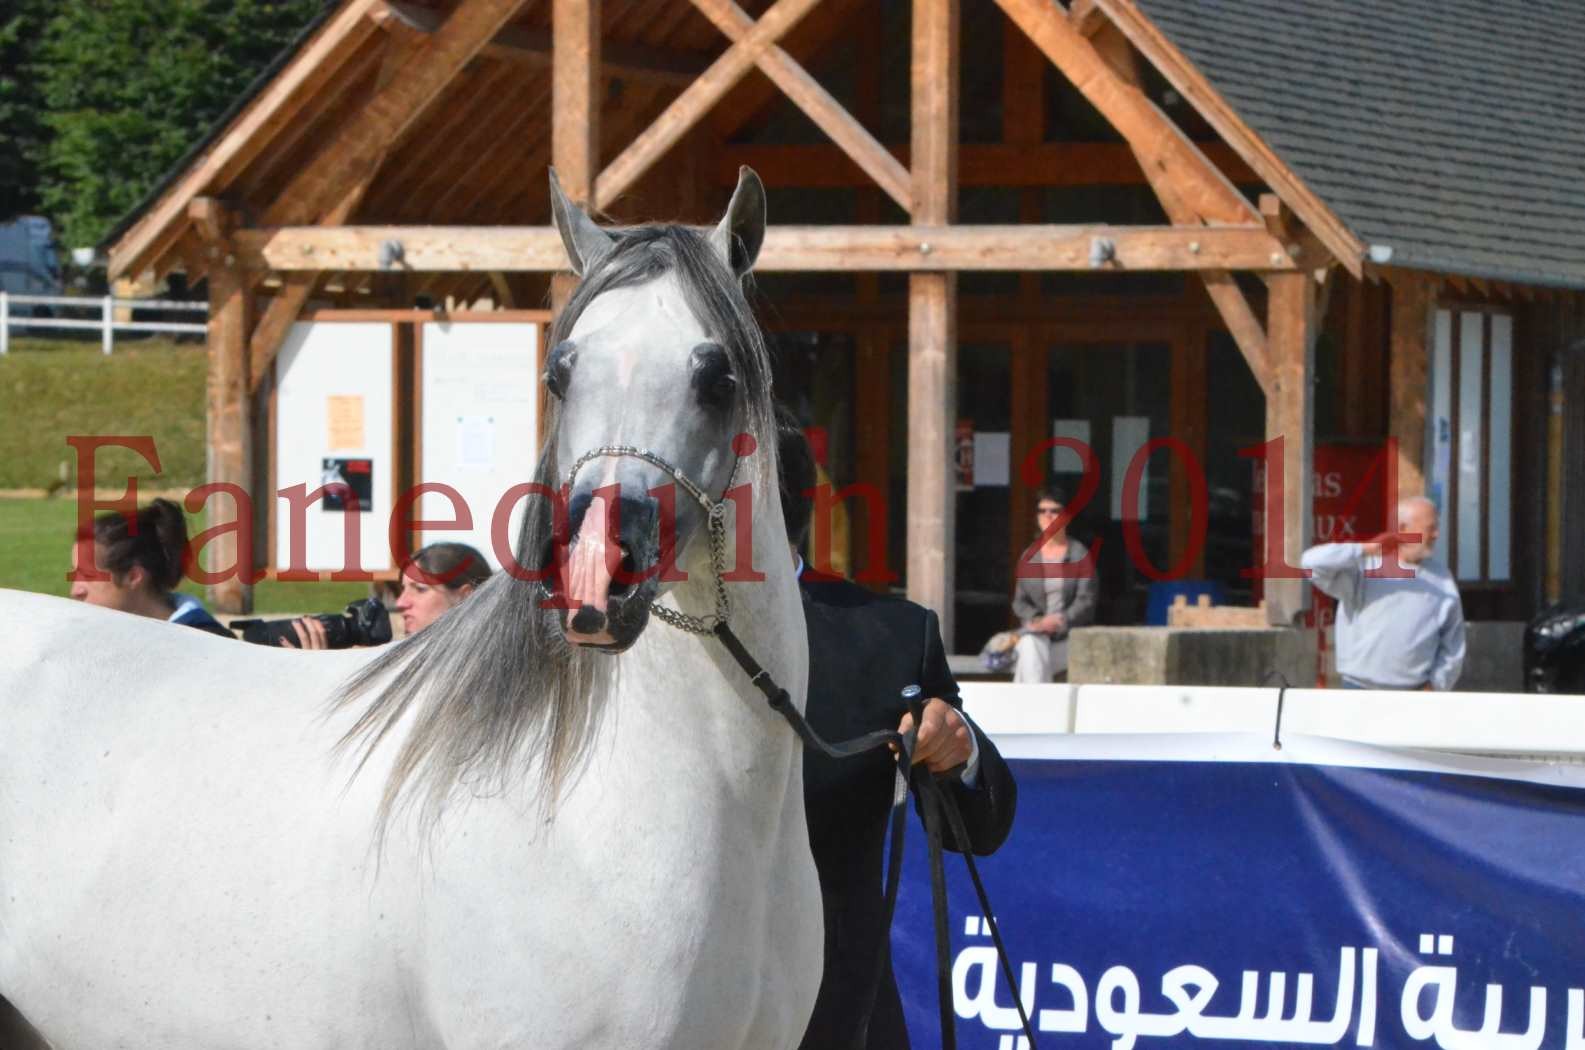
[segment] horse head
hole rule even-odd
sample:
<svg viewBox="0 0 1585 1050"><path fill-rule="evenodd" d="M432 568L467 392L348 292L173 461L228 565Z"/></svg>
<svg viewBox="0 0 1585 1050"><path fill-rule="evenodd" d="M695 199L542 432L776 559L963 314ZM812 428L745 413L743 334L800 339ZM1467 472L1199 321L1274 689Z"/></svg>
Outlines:
<svg viewBox="0 0 1585 1050"><path fill-rule="evenodd" d="M663 586L678 580L677 559L705 530L710 508L734 482L747 481L737 465L754 447L740 436L764 431L769 382L764 350L741 285L758 252L765 230L765 195L758 175L745 167L725 214L713 229L658 225L615 231L604 230L564 195L553 170L549 176L553 215L574 270L582 279L552 333L543 383L557 404L547 461L553 463L564 501L538 560L546 573L564 637L570 643L616 653L631 647L648 623L651 605Z"/></svg>

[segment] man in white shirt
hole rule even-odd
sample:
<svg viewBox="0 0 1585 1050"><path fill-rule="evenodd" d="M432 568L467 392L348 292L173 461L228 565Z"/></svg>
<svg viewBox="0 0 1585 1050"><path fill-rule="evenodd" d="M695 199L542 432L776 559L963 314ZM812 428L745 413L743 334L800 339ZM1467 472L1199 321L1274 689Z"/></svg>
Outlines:
<svg viewBox="0 0 1585 1050"><path fill-rule="evenodd" d="M1321 544L1304 552L1300 565L1312 572L1314 585L1339 602L1336 627L1337 667L1345 688L1449 690L1457 683L1465 656L1465 626L1458 588L1449 570L1432 554L1438 534L1438 513L1434 504L1421 496L1402 499L1397 506L1397 529L1367 543Z"/></svg>

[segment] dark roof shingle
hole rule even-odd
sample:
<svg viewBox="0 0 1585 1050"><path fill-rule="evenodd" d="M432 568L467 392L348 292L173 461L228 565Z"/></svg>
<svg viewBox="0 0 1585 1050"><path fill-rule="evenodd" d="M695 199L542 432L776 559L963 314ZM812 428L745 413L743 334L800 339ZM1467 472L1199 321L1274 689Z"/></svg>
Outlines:
<svg viewBox="0 0 1585 1050"><path fill-rule="evenodd" d="M1393 265L1529 284L1585 288L1585 4L1577 0L1350 0L1346 3L1284 0L1136 0L1140 8L1206 76L1236 111L1365 243L1391 247Z"/></svg>

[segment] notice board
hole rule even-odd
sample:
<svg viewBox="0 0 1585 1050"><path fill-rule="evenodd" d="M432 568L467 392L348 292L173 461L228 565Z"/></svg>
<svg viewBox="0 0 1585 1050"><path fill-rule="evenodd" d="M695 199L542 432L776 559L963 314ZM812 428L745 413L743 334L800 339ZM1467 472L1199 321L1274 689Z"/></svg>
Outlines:
<svg viewBox="0 0 1585 1050"><path fill-rule="evenodd" d="M327 491L294 522L290 499L274 498L273 563L277 569L296 568L330 572L347 566L345 534L349 514L355 518L357 566L373 573L393 569L386 530L395 497L393 329L391 323L314 320L293 324L275 364L274 491L302 484L310 495L323 486ZM293 560L293 537L301 545L302 557Z"/></svg>
<svg viewBox="0 0 1585 1050"><path fill-rule="evenodd" d="M443 483L455 490L467 508L471 529L423 531L414 537L415 546L444 541L467 543L481 552L493 568L500 568L502 556L514 548L525 505L521 499L502 505L512 487L532 480L538 457L539 326L538 322L433 321L421 325L418 376L421 412L418 482ZM449 498L439 492L425 492L418 503L418 519L450 521L462 518ZM492 523L499 513L501 524L496 528L501 550L492 540Z"/></svg>

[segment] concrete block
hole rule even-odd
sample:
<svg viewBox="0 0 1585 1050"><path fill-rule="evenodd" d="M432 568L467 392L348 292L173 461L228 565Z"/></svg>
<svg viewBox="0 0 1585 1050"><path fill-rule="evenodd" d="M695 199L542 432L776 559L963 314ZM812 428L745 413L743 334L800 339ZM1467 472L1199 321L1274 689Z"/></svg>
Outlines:
<svg viewBox="0 0 1585 1050"><path fill-rule="evenodd" d="M1166 627L1106 627L1079 628L1070 633L1069 682L1105 684L1255 686L1272 683L1267 677L1276 671L1295 687L1313 686L1316 672L1316 642L1314 632L1280 628L1181 629Z"/></svg>

